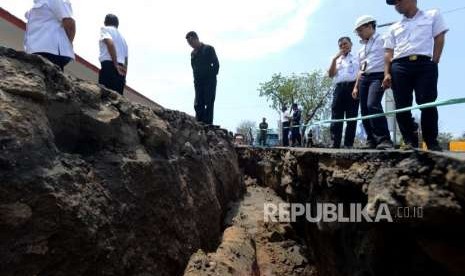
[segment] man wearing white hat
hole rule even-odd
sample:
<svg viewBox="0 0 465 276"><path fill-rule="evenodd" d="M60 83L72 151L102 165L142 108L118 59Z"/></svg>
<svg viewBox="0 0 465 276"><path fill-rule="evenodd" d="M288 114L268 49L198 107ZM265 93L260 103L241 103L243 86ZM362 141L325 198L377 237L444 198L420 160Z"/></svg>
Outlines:
<svg viewBox="0 0 465 276"><path fill-rule="evenodd" d="M436 101L437 95L438 67L445 41L445 34L448 30L438 10L423 11L418 9L416 0L387 0L387 4L394 5L396 10L404 16L402 20L392 25L386 37L384 46L386 50L385 59L385 77L382 85L386 88L392 86L397 109L412 106L414 90L417 104L423 104ZM429 150L442 151L437 141L438 131L438 112L436 107L421 109L421 127L424 140ZM400 130L407 147L418 148L418 138L415 134L415 124L410 111L396 114Z"/></svg>
<svg viewBox="0 0 465 276"><path fill-rule="evenodd" d="M376 31L376 20L373 16L365 15L357 19L355 25L355 31L361 39L360 43L364 46L359 50L358 54L360 66L360 71L358 75L357 81L352 94L354 98L360 98L361 116L383 113L382 100L384 92L382 85L384 77L384 39ZM384 116L372 119L363 120L363 125L367 135L367 144L368 148L384 149L388 149L393 147L388 128L386 117Z"/></svg>

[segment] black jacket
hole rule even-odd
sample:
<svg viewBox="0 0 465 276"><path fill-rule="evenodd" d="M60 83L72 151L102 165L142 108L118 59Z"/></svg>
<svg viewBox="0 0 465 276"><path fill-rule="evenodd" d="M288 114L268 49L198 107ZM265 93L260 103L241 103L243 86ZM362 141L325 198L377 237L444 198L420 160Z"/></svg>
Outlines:
<svg viewBox="0 0 465 276"><path fill-rule="evenodd" d="M297 110L294 110L292 116L292 125L300 125L301 119L301 112L298 108Z"/></svg>
<svg viewBox="0 0 465 276"><path fill-rule="evenodd" d="M206 80L210 79L215 78L218 73L219 69L219 63L214 47L209 45L203 44L199 49L192 51L191 56L191 64L193 69L194 79L197 81L202 80Z"/></svg>

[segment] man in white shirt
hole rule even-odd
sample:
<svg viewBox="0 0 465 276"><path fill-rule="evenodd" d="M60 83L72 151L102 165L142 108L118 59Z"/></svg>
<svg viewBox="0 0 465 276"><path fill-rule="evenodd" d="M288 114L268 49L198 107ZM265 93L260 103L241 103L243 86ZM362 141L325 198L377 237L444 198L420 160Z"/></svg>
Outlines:
<svg viewBox="0 0 465 276"><path fill-rule="evenodd" d="M418 9L416 0L387 0L387 4L394 5L396 10L404 16L402 20L392 25L386 37L384 47L386 51L385 56L385 75L383 83L384 89L392 86L395 102L398 109L412 106L414 90L417 104L423 104L436 101L437 95L438 67L445 41L445 34L448 30L440 13L436 10L423 11ZM421 125L423 137L428 149L442 151L437 141L438 131L438 113L437 108L421 109ZM418 148L418 137L416 133L416 125L410 111L396 114L397 120L407 148Z"/></svg>
<svg viewBox="0 0 465 276"><path fill-rule="evenodd" d="M357 117L359 102L357 99L353 99L352 94L353 88L354 88L359 67L358 57L357 57L351 53L352 43L349 37L343 37L338 40L339 50L338 54L333 58L328 73L329 77L332 78L335 85L335 89L333 93L332 110L332 119L340 119ZM344 148L352 148L353 146L356 130L356 121L351 121L346 124L346 127L344 139ZM336 149L340 147L342 137L343 123L333 123L330 128L332 140L332 147Z"/></svg>
<svg viewBox="0 0 465 276"><path fill-rule="evenodd" d="M352 93L354 98L360 98L360 103L361 115L364 116L383 113L382 100L384 94L384 90L382 84L384 77L384 39L376 31L376 20L373 16L365 15L358 18L355 25L355 31L361 39L363 46L358 53L359 61L361 65L356 84ZM373 149L389 149L393 147L388 127L387 121L385 116L362 121L367 137L367 147Z"/></svg>
<svg viewBox="0 0 465 276"><path fill-rule="evenodd" d="M128 47L124 38L118 30L119 22L118 18L112 14L108 14L105 18L104 25L101 29L100 42L99 40L100 53L99 60L101 63L101 69L99 73L99 83L110 89L115 91L122 95L125 87L128 62Z"/></svg>
<svg viewBox="0 0 465 276"><path fill-rule="evenodd" d="M64 66L75 58L72 44L76 33L76 25L73 16L72 7L69 0L34 0L33 7L26 14L27 21L24 44L26 53L41 55L55 64L63 70Z"/></svg>
<svg viewBox="0 0 465 276"><path fill-rule="evenodd" d="M290 126L290 122L291 116L289 111L287 107L283 105L282 110L282 142L285 147L289 146L289 138Z"/></svg>

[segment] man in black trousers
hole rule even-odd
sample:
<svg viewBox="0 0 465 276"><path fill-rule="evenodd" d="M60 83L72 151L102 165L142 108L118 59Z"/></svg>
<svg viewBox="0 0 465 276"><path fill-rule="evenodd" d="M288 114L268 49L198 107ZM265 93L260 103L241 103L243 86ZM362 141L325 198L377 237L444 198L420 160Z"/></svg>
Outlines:
<svg viewBox="0 0 465 276"><path fill-rule="evenodd" d="M213 116L215 96L216 94L217 76L219 69L219 62L215 50L212 46L200 42L197 33L192 31L186 34L186 39L188 43L193 49L191 56L191 63L193 71L194 79L195 93L194 108L196 112L196 119L199 121L209 125L213 125Z"/></svg>
<svg viewBox="0 0 465 276"><path fill-rule="evenodd" d="M121 33L118 29L119 23L118 17L112 14L108 14L105 18L104 23L104 27L101 28L100 40L99 41L100 54L99 59L101 63L101 69L99 73L99 84L103 85L107 88L111 89L123 95L126 82L126 77L128 65L128 47L126 41Z"/></svg>
<svg viewBox="0 0 465 276"><path fill-rule="evenodd" d="M357 117L358 114L359 100L352 97L352 91L355 86L359 65L358 57L351 53L352 45L351 39L348 37L341 37L338 41L339 51L332 60L328 73L329 77L333 79L335 86L331 108L332 114L331 119L340 119ZM346 123L346 128L344 138L344 148L351 148L353 147L356 130L356 121L351 121ZM330 127L333 148L339 148L341 145L343 126L342 122L332 123Z"/></svg>
<svg viewBox="0 0 465 276"><path fill-rule="evenodd" d="M443 18L437 9L423 11L417 8L417 0L387 0L387 4L394 5L396 10L404 16L402 20L391 26L384 43L385 52L385 71L383 85L384 89L392 87L397 110L398 109L412 106L414 90L417 104L423 104L433 102L437 99L438 67L445 41L445 35L448 30ZM424 140L429 150L442 151L437 139L438 133L438 112L436 107L421 109L421 127ZM396 114L400 130L407 148L417 148L419 143L416 131L417 126L410 111Z"/></svg>
<svg viewBox="0 0 465 276"><path fill-rule="evenodd" d="M293 104L292 105L292 122L291 128L292 146L294 147L298 147L302 146L302 141L300 132L301 122L301 112L297 104L295 103Z"/></svg>

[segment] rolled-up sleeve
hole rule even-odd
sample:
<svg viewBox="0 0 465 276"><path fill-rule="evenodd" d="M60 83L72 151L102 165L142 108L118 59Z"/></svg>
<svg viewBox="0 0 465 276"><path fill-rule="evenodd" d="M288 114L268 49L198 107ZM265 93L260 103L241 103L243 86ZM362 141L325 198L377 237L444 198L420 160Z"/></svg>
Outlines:
<svg viewBox="0 0 465 276"><path fill-rule="evenodd" d="M433 31L433 37L435 37L449 30L445 23L443 16L440 13L440 12L436 10L433 16L433 27L432 25Z"/></svg>
<svg viewBox="0 0 465 276"><path fill-rule="evenodd" d="M383 37L384 43L383 47L386 49L394 49L395 47L395 41L394 36L392 30L389 30Z"/></svg>
<svg viewBox="0 0 465 276"><path fill-rule="evenodd" d="M100 32L100 36L99 40L101 41L105 39L112 39L112 37L108 29L109 28L103 27L102 27Z"/></svg>

